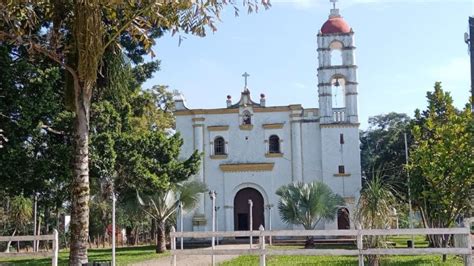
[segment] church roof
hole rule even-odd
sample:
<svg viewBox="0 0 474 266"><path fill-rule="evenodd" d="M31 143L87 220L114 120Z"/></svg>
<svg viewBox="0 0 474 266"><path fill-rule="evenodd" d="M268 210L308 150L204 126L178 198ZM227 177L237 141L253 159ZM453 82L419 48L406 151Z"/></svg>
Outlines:
<svg viewBox="0 0 474 266"><path fill-rule="evenodd" d="M238 108L241 106L246 106L259 107L263 107L258 103L254 102L250 97L250 92L248 88L245 88L244 91L242 91L240 100L237 103L230 106L227 108Z"/></svg>
<svg viewBox="0 0 474 266"><path fill-rule="evenodd" d="M351 29L348 23L340 16L333 16L335 17L330 17L323 25L321 29L321 33L324 34L331 34L346 33L350 33Z"/></svg>

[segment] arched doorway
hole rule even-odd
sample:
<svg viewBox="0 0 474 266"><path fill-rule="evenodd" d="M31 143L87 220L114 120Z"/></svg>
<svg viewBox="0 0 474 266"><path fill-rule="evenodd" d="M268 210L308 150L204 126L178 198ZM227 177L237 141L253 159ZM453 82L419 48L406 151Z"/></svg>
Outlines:
<svg viewBox="0 0 474 266"><path fill-rule="evenodd" d="M339 208L337 214L337 219L338 229L341 230L346 230L350 229L350 223L349 212L347 208Z"/></svg>
<svg viewBox="0 0 474 266"><path fill-rule="evenodd" d="M258 230L260 225L264 225L264 201L263 197L260 192L255 189L251 188L245 188L238 191L234 199L234 230L249 230L250 224L249 205L248 200L251 199L253 203L252 213L253 223L252 230Z"/></svg>

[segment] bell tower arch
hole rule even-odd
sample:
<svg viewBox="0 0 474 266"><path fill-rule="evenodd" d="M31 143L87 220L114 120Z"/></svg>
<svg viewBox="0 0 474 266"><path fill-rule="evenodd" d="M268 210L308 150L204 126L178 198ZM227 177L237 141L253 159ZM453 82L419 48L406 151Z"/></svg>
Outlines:
<svg viewBox="0 0 474 266"><path fill-rule="evenodd" d="M334 5L330 12L329 19L325 22L317 36L318 52L318 92L321 124L336 123L358 123L357 88L357 66L355 60L355 52L354 33L346 21L343 19L335 5L338 0L331 0Z"/></svg>

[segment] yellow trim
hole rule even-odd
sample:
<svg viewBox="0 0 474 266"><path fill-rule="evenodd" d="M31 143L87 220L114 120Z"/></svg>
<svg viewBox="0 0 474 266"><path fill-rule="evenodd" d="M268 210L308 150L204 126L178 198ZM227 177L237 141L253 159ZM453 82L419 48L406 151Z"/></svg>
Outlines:
<svg viewBox="0 0 474 266"><path fill-rule="evenodd" d="M272 171L274 166L274 163L242 163L238 164L222 164L220 165L220 169L224 172L242 172L263 171Z"/></svg>
<svg viewBox="0 0 474 266"><path fill-rule="evenodd" d="M224 155L211 155L210 158L213 159L227 159L228 155L226 154Z"/></svg>
<svg viewBox="0 0 474 266"><path fill-rule="evenodd" d="M264 124L262 125L264 129L279 129L283 128L284 124L282 123L273 123L269 124Z"/></svg>
<svg viewBox="0 0 474 266"><path fill-rule="evenodd" d="M352 175L348 173L341 174L337 173L339 174L334 174L334 177L347 177Z"/></svg>
<svg viewBox="0 0 474 266"><path fill-rule="evenodd" d="M266 153L265 156L267 158L274 158L283 157L283 153Z"/></svg>
<svg viewBox="0 0 474 266"><path fill-rule="evenodd" d="M253 129L253 125L249 124L250 125L241 125L238 127L242 130L251 130Z"/></svg>
<svg viewBox="0 0 474 266"><path fill-rule="evenodd" d="M225 131L229 129L229 126L227 125L223 125L219 126L209 126L207 127L208 131Z"/></svg>
<svg viewBox="0 0 474 266"><path fill-rule="evenodd" d="M199 118L192 118L193 123L194 122L205 121L205 118L201 117L197 117Z"/></svg>

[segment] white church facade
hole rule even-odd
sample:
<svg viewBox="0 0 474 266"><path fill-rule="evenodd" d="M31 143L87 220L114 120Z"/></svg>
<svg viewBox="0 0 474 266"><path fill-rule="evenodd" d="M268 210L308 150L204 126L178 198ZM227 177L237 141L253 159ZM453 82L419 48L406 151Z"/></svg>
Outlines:
<svg viewBox="0 0 474 266"><path fill-rule="evenodd" d="M354 32L339 14L339 10L334 7L328 19L317 36L319 66L317 70L319 108L305 108L298 104L283 106L267 106L265 97L262 93L258 101L252 100L250 91L246 85L238 101L234 102L228 95L225 108L209 109L187 109L183 95L175 96L176 129L184 140L182 151L182 157L190 156L195 149L203 154L201 167L195 178L206 183L209 189L216 191L216 199L217 231L249 230L249 199L253 200L253 229L258 230L259 225L276 230L295 228L281 221L277 206L279 198L275 193L280 186L295 182L303 182L322 181L345 199L345 204L341 206L334 222L321 222L317 229L347 229L354 226L351 218L361 189L361 174L359 140L359 128L357 98L358 88L355 58ZM184 216L184 231L211 231L212 203L208 194L203 194L195 210ZM335 54L339 56L338 60L333 59Z"/></svg>

